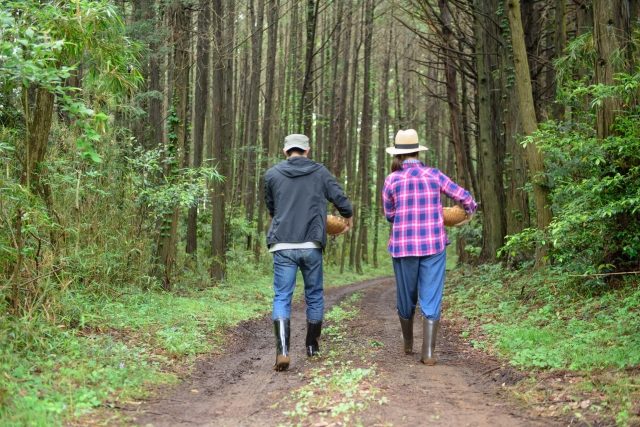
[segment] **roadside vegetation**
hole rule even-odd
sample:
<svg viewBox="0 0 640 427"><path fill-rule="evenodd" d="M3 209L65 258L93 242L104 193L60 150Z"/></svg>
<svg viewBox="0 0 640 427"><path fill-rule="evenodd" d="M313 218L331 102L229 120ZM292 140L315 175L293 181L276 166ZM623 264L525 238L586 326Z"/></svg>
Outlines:
<svg viewBox="0 0 640 427"><path fill-rule="evenodd" d="M201 289L185 287L178 292L165 292L155 289L145 291L129 288L113 294L96 297L93 293L74 287L55 291L55 304L50 307L49 316L56 316L55 323L43 316L26 316L20 319L3 318L0 324L0 418L3 426L53 426L93 419L98 408L136 405L149 394L154 386L177 383L178 375L185 372L197 357L224 351L226 330L241 321L262 316L270 311L273 294L270 266L266 261L259 269L239 263L234 266L227 282ZM367 268L363 275L339 273L339 266L328 266L325 278L327 287L339 286L388 274L389 266L385 264L378 269ZM103 412L100 417L123 419L127 413ZM296 299L301 296L299 286L296 290Z"/></svg>
<svg viewBox="0 0 640 427"><path fill-rule="evenodd" d="M597 292L574 280L569 280L562 274L530 270L511 271L498 265L456 271L450 278L447 298L450 309L449 315L463 330L461 336L471 345L496 356L515 369L522 371L527 377L511 390L525 403L545 416L571 416L621 425L636 425L640 420L640 372L636 369L640 362L640 281L630 278L620 279L615 285Z"/></svg>

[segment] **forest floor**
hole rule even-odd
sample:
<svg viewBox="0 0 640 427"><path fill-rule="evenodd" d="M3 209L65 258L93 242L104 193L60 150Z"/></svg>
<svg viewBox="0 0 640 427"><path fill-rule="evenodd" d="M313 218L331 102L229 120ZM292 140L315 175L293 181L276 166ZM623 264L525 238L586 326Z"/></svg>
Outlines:
<svg viewBox="0 0 640 427"><path fill-rule="evenodd" d="M294 304L291 321L291 342L292 364L287 372L272 371L275 353L271 319L267 317L241 323L230 331L227 349L223 354L200 360L178 385L170 389L157 389L154 396L141 405L120 408L133 426L266 426L295 425L320 427L337 426L397 426L420 425L449 426L530 426L579 425L578 420L566 418L539 417L540 412L524 409L508 390L527 375L506 366L460 339L461 328L447 319L445 306L436 351L437 365L431 367L420 364L421 317L416 316L414 354L405 356L401 348L400 329L395 307L395 283L391 277L328 290L325 297L327 314L321 344L322 356L314 360L307 360L304 347L305 327L304 303Z"/></svg>

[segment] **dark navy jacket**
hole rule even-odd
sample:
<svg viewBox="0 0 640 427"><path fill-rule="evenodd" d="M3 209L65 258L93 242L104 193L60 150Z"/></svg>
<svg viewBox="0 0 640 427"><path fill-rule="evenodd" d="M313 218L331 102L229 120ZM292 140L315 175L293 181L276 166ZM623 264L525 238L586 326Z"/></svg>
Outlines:
<svg viewBox="0 0 640 427"><path fill-rule="evenodd" d="M326 168L322 165L302 156L294 156L267 170L265 177L265 194L266 206L273 219L266 238L267 245L284 242L297 243L316 241L321 243L323 250L326 245L326 200L334 204L342 217L349 218L354 214L349 200L336 180Z"/></svg>

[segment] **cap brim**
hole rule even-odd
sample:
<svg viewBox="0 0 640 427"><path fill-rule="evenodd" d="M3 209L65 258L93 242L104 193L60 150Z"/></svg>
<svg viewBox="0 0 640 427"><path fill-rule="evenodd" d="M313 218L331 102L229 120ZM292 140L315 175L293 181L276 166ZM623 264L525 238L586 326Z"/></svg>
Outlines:
<svg viewBox="0 0 640 427"><path fill-rule="evenodd" d="M420 146L416 149L398 149L394 147L390 147L386 148L386 152L390 154L396 155L397 154L405 154L412 153L420 151L428 151L428 148L424 146Z"/></svg>
<svg viewBox="0 0 640 427"><path fill-rule="evenodd" d="M291 149L292 148L297 148L301 149L305 151L309 149L311 147L305 147L295 144L294 144L284 147L284 151L287 151Z"/></svg>

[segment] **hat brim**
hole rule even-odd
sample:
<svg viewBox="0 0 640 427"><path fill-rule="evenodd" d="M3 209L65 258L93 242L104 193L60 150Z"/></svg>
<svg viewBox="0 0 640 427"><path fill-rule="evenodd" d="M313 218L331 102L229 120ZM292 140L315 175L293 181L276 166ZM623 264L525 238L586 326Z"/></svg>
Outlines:
<svg viewBox="0 0 640 427"><path fill-rule="evenodd" d="M399 149L394 147L390 147L386 148L386 152L390 154L396 155L397 154L405 154L412 153L420 151L428 151L428 148L420 145L417 149Z"/></svg>

